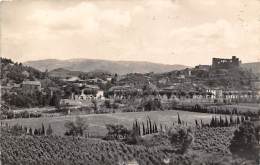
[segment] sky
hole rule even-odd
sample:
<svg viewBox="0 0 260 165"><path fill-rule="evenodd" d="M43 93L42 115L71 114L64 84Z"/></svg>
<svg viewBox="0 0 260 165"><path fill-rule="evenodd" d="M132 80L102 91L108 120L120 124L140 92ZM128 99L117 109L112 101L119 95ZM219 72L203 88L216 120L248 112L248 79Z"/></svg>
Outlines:
<svg viewBox="0 0 260 165"><path fill-rule="evenodd" d="M237 56L244 62L253 62L260 61L260 0L72 0L9 0L7 1L1 1L1 25L1 41L0 48L1 56L9 58L20 62L44 59L65 59L80 58L135 61L145 61L168 64L181 64L190 66L194 66L198 64L210 64L213 57L226 58L231 58L231 56Z"/></svg>

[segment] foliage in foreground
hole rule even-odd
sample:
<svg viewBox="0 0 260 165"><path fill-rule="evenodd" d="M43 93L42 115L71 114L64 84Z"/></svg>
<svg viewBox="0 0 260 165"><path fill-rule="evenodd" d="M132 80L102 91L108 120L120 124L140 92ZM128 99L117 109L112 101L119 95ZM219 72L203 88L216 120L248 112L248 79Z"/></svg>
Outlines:
<svg viewBox="0 0 260 165"><path fill-rule="evenodd" d="M64 126L68 129L67 130L65 133L66 136L82 136L84 135L84 131L88 128L88 124L87 126L86 121L83 120L85 119L78 117L77 116L75 122L71 121L67 121Z"/></svg>
<svg viewBox="0 0 260 165"><path fill-rule="evenodd" d="M148 165L171 164L188 165L193 164L195 165L205 163L205 165L210 164L212 165L217 164L239 164L240 160L234 160L231 156L223 160L223 157L219 157L218 155L214 155L214 160L205 157L201 158L197 155L192 154L178 155L172 153L166 152L167 147L148 147L136 145L126 145L126 144L113 141L106 141L94 139L89 139L77 137L39 136L0 136L2 152L1 159L3 164L39 164L37 165L46 164L83 164L85 165L90 164L101 165L105 164L107 165L122 164L134 160L140 165L150 164Z"/></svg>
<svg viewBox="0 0 260 165"><path fill-rule="evenodd" d="M252 122L246 121L248 122L244 122L241 126L240 124L239 130L237 130L234 132L234 136L232 140L231 139L230 150L231 152L238 155L247 157L252 159L257 158L258 154L259 150L258 152L257 145L259 144L258 139L259 141L259 135L258 131L260 130L257 130Z"/></svg>

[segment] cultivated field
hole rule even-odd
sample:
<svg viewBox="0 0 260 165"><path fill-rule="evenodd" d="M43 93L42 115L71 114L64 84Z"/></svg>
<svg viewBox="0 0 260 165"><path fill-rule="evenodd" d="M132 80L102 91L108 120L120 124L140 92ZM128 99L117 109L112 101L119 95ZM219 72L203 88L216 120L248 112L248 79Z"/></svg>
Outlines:
<svg viewBox="0 0 260 165"><path fill-rule="evenodd" d="M82 137L54 136L14 136L3 133L3 136L0 137L0 144L3 150L2 151L1 159L4 164L17 164L18 161L21 164L82 164L109 165L129 163L133 161L141 165L176 164L186 165L189 164L203 164L207 165L218 164L241 164L241 159L234 160L231 155L228 148L231 139L233 135L234 127L223 127L221 128L202 128L194 129L194 140L191 146L184 155L178 154L175 153L176 146L172 145L169 140L169 139L164 136L159 136L150 142L154 145L149 146L139 145L127 145L127 144L114 141L106 141L99 139L91 139ZM245 163L248 164L255 164L253 163ZM235 160L238 163L234 163Z"/></svg>
<svg viewBox="0 0 260 165"><path fill-rule="evenodd" d="M199 120L197 121L203 120L203 122L208 123L213 115L211 114L193 112L181 111L169 110L171 111L161 111L139 112L116 113L110 114L100 114L80 115L80 117L84 118L89 126L88 131L93 135L103 135L106 133L106 129L105 124L121 124L129 128L131 128L134 120L136 119L139 121L146 121L148 115L153 122L154 120L158 124L168 125L169 126L173 124L173 122L177 123L177 113L179 113L181 119L189 125L195 124L195 119ZM67 121L73 121L78 116L61 116L59 117L54 117L32 118L27 118L15 119L5 120L1 122L7 123L11 125L18 124L29 127L34 128L40 128L42 123L47 127L50 123L56 135L63 135L65 131L64 123Z"/></svg>

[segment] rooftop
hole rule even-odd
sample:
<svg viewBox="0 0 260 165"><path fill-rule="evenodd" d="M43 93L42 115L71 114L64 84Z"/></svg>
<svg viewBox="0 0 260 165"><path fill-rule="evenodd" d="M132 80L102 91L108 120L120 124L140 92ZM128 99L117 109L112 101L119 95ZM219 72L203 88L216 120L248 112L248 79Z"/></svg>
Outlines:
<svg viewBox="0 0 260 165"><path fill-rule="evenodd" d="M38 81L23 81L22 84L25 85L40 85L42 84Z"/></svg>

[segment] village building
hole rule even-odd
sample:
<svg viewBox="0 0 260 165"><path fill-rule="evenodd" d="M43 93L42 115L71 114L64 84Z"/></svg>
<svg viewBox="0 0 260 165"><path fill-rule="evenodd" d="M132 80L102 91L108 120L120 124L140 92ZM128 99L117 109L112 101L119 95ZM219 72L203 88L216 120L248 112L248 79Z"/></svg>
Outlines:
<svg viewBox="0 0 260 165"><path fill-rule="evenodd" d="M206 89L207 95L207 97L212 99L216 99L223 98L223 90L220 88L208 88Z"/></svg>
<svg viewBox="0 0 260 165"><path fill-rule="evenodd" d="M32 94L36 92L37 92L41 91L42 87L41 89L41 83L38 81L23 81L21 85L22 91L23 93Z"/></svg>
<svg viewBox="0 0 260 165"><path fill-rule="evenodd" d="M256 81L255 83L254 81L254 85L256 98L259 98L260 100L260 81Z"/></svg>
<svg viewBox="0 0 260 165"><path fill-rule="evenodd" d="M85 85L83 89L81 90L81 94L79 95L74 95L72 92L72 96L71 98L75 100L91 100L96 99L103 100L105 99L104 95L104 91L99 88L98 86L94 85Z"/></svg>
<svg viewBox="0 0 260 165"><path fill-rule="evenodd" d="M30 75L29 72L25 70L25 71L22 72L22 73L27 79Z"/></svg>
<svg viewBox="0 0 260 165"><path fill-rule="evenodd" d="M195 69L197 70L210 71L208 70L212 67L209 65L199 65L195 66Z"/></svg>
<svg viewBox="0 0 260 165"><path fill-rule="evenodd" d="M142 93L142 90L140 89L138 89L128 85L123 85L125 86L115 86L111 87L108 91L108 97L112 99L127 99L131 97L132 96L136 96Z"/></svg>
<svg viewBox="0 0 260 165"><path fill-rule="evenodd" d="M20 86L22 85L11 82L9 82L5 85L1 85L0 87L1 91L1 95L5 94L5 93L9 94L14 93L14 94L18 91L20 90Z"/></svg>
<svg viewBox="0 0 260 165"><path fill-rule="evenodd" d="M1 95L12 93L11 92L12 87L8 86L0 86L0 89Z"/></svg>
<svg viewBox="0 0 260 165"><path fill-rule="evenodd" d="M73 76L75 77L70 77L66 79L63 79L63 81L70 82L70 83L75 82L77 82L81 80L79 77Z"/></svg>

